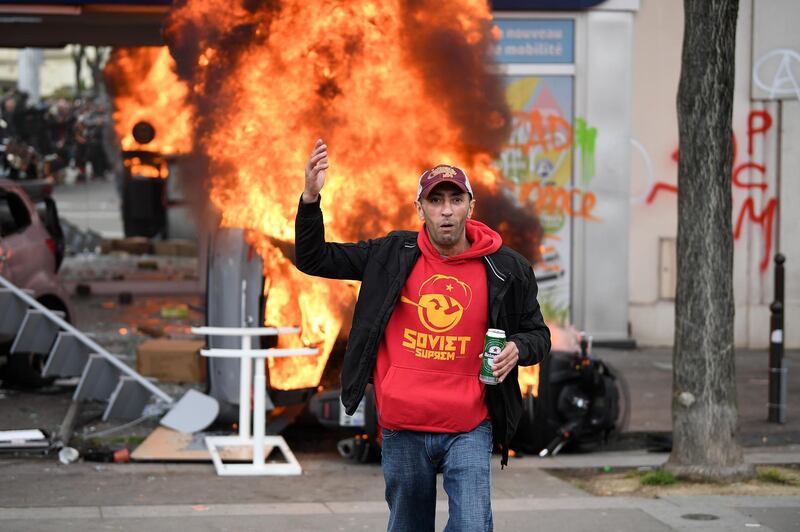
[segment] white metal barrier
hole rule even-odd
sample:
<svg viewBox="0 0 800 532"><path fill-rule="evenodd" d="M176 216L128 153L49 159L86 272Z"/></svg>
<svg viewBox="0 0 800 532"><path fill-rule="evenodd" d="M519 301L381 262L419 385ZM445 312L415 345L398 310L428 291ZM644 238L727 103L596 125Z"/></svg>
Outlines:
<svg viewBox="0 0 800 532"><path fill-rule="evenodd" d="M219 476L270 475L298 475L302 473L300 465L282 436L265 436L266 421L265 416L267 398L265 364L266 358L294 356L308 356L318 354L318 349L310 348L280 349L252 349L252 338L256 337L295 333L300 332L298 327L261 327L257 328L241 327L197 327L192 329L193 334L212 336L241 336L241 348L237 349L214 348L201 350L202 356L211 357L240 358L239 434L236 436L205 436L205 442ZM252 449L252 463L224 463L220 455L220 449L226 447L244 447ZM266 458L271 450L277 447L282 453L287 463L267 463ZM251 406L251 383L253 396L253 421L252 432L250 427ZM255 371L253 374L253 361L255 361Z"/></svg>

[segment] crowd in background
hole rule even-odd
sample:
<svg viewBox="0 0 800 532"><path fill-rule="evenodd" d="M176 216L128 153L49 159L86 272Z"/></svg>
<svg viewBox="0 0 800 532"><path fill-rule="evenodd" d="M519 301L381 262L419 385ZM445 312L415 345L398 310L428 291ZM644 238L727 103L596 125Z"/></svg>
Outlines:
<svg viewBox="0 0 800 532"><path fill-rule="evenodd" d="M2 96L2 121L0 125L0 153L2 160L0 167L0 176L16 180L52 177L60 182L71 183L85 180L106 178L110 168L109 160L103 141L104 128L109 125L110 117L106 104L96 99L69 99L62 97L51 97L31 106L25 93L15 90Z"/></svg>

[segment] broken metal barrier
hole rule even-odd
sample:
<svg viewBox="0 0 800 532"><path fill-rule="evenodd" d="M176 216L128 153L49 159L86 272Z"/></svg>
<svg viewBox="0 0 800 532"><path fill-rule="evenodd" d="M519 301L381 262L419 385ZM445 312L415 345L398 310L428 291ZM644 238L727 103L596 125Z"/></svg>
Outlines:
<svg viewBox="0 0 800 532"><path fill-rule="evenodd" d="M152 379L145 378L98 344L84 333L65 321L63 313L46 308L29 293L19 288L0 275L0 307L4 310L0 316L0 336L14 336L8 357L32 353L48 356L42 371L42 377L80 377L73 399L60 435L61 443L65 444L69 436L65 433L64 426L73 424L79 402L93 400L107 403L101 420L132 420L141 417L153 398L162 409L169 411L159 423L180 432L195 432L207 428L217 417L219 406L216 399L190 389L178 402L158 387Z"/></svg>

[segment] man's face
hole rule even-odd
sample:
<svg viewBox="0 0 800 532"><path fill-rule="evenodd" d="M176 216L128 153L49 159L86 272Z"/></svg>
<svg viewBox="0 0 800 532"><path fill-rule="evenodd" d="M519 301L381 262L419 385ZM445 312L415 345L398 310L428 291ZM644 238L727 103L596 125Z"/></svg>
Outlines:
<svg viewBox="0 0 800 532"><path fill-rule="evenodd" d="M466 220L471 217L475 202L468 194L453 184L445 182L436 186L431 190L426 198L421 198L415 203L420 219L425 222L431 241L440 251L450 249L466 240L465 231Z"/></svg>

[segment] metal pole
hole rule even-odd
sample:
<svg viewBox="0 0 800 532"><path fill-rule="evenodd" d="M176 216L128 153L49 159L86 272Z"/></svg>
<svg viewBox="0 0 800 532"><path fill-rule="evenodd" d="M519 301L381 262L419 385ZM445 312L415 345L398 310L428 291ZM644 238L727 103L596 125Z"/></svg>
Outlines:
<svg viewBox="0 0 800 532"><path fill-rule="evenodd" d="M769 389L768 422L785 423L786 413L786 377L787 369L783 364L784 340L784 267L785 257L779 253L775 257L775 301L770 305L771 315L770 325L769 372Z"/></svg>
<svg viewBox="0 0 800 532"><path fill-rule="evenodd" d="M248 440L252 437L251 428L251 394L252 372L252 359L248 356L251 349L251 336L242 336L242 351L245 355L240 358L240 376L239 435L242 440Z"/></svg>
<svg viewBox="0 0 800 532"><path fill-rule="evenodd" d="M242 351L247 355L240 358L240 381L239 428L239 436L244 440L248 440L252 437L251 428L251 407L252 360L248 355L251 348L251 337L246 335L241 338ZM242 279L241 288L241 306L240 310L241 322L241 327L246 327L245 316L246 303L247 281Z"/></svg>
<svg viewBox="0 0 800 532"><path fill-rule="evenodd" d="M253 386L254 392L253 451L253 463L255 467L263 467L265 463L265 450L264 446L266 419L266 397L265 360L262 356L255 359L255 374Z"/></svg>
<svg viewBox="0 0 800 532"><path fill-rule="evenodd" d="M63 447L68 445L73 433L75 424L77 419L81 404L81 401L73 399L61 424L58 433L56 441L58 447Z"/></svg>

